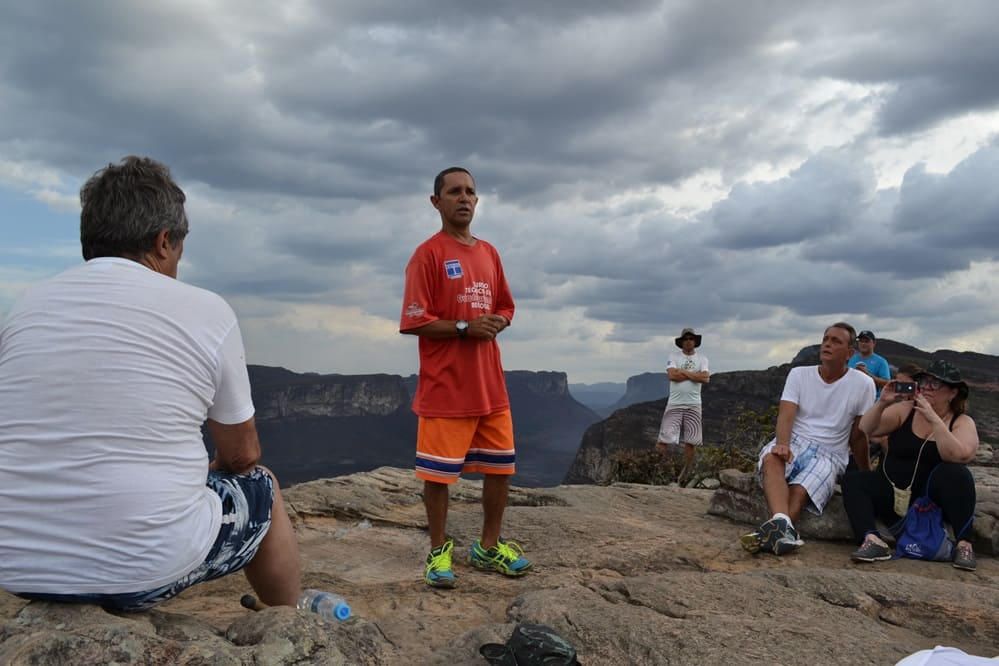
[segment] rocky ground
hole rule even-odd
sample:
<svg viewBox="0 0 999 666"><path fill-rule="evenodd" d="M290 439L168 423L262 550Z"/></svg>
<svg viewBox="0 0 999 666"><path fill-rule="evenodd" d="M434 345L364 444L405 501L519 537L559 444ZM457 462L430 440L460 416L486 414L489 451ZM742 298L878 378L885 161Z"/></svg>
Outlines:
<svg viewBox="0 0 999 666"><path fill-rule="evenodd" d="M999 561L982 555L976 573L961 572L946 564L901 560L862 566L849 562L850 542L810 540L799 553L782 558L744 553L736 540L747 526L708 512L714 491L621 484L513 490L504 534L519 541L536 564L533 574L513 580L456 565L457 590L430 590L420 578L427 542L419 485L408 470L386 469L302 484L286 492L302 548L306 585L338 591L351 601L356 618L339 625L288 608L248 612L238 602L249 587L239 575L191 589L154 612L122 617L99 610L26 602L0 592L0 663L64 664L85 663L268 664L485 664L476 651L481 643L505 640L516 621L548 623L577 647L583 664L892 664L910 653L940 644L988 657L999 655ZM454 490L449 527L463 552L477 535L479 483L462 480Z"/></svg>

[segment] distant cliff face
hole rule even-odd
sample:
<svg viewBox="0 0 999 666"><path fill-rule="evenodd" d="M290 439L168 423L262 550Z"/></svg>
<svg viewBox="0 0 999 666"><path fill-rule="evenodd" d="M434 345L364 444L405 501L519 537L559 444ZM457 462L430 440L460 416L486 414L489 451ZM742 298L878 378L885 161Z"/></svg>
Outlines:
<svg viewBox="0 0 999 666"><path fill-rule="evenodd" d="M575 400L568 391L567 374L560 372L543 372L511 371L506 373L507 388L510 397L517 455L517 472L512 483L523 486L550 486L560 483L578 451L583 434L589 425L599 420L600 416Z"/></svg>
<svg viewBox="0 0 999 666"><path fill-rule="evenodd" d="M298 374L279 367L249 366L257 424L263 446L263 463L271 467L283 482L292 483L374 469L386 465L411 467L414 461L417 419L410 408L418 377L390 375L338 375ZM585 428L600 418L569 395L567 376L561 372L507 371L506 380L513 415L515 444L517 449L517 473L513 480L516 485L550 486L560 482L576 453Z"/></svg>
<svg viewBox="0 0 999 666"><path fill-rule="evenodd" d="M521 387L526 391L535 395L562 398L569 397L567 374L563 372L545 371L509 371L505 373L508 391L513 387Z"/></svg>
<svg viewBox="0 0 999 666"><path fill-rule="evenodd" d="M380 416L388 415L409 405L410 397L402 377L395 375L297 375L293 373L280 379L265 372L257 372L258 366L250 366L250 373L257 420L321 417Z"/></svg>
<svg viewBox="0 0 999 666"><path fill-rule="evenodd" d="M661 372L651 372L629 377L627 381L625 394L611 408L612 410L622 408L635 403L663 399L669 394L669 382L665 370Z"/></svg>
<svg viewBox="0 0 999 666"><path fill-rule="evenodd" d="M523 392L537 396L561 398L570 397L567 375L563 372L547 371L505 371L505 375L508 391L519 393ZM414 395L418 381L418 375L411 375L403 380L411 397Z"/></svg>

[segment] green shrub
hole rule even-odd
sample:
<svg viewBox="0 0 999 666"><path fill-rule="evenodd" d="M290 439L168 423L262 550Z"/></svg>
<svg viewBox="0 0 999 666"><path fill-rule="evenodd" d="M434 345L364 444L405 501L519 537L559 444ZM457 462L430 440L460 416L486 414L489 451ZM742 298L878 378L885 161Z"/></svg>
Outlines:
<svg viewBox="0 0 999 666"><path fill-rule="evenodd" d="M641 483L651 485L666 485L677 480L683 466L683 457L681 452L663 452L651 447L651 449L622 449L611 454L612 469L610 481L616 482Z"/></svg>
<svg viewBox="0 0 999 666"><path fill-rule="evenodd" d="M734 423L725 429L726 435L721 445L704 445L698 448L693 469L684 471L683 448L677 447L664 452L655 448L645 449L621 449L611 454L612 471L610 481L663 485L678 481L681 486L698 487L704 479L717 477L720 470L732 468L747 472L755 470L759 450L773 437L778 409L776 405L763 412L745 411L734 417Z"/></svg>

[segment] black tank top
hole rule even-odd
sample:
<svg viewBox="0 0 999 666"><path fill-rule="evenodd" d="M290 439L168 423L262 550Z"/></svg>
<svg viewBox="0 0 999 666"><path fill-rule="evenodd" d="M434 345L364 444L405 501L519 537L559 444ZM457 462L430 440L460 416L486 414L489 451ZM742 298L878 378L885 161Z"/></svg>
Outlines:
<svg viewBox="0 0 999 666"><path fill-rule="evenodd" d="M912 482L912 490L917 497L925 494L925 484L930 473L935 466L942 462L935 440L926 440L924 447L923 440L913 433L912 426L916 409L912 408L904 424L888 436L889 445L887 454L881 465L886 475L896 487L905 488ZM948 429L952 428L957 415L953 415ZM913 478L913 473L918 459L919 468ZM923 452L920 458L920 448Z"/></svg>

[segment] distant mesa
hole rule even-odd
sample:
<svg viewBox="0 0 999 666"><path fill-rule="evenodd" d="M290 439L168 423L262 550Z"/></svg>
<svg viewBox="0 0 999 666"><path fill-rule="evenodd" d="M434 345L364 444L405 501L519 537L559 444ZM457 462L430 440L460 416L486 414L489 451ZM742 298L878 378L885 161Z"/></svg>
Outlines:
<svg viewBox="0 0 999 666"><path fill-rule="evenodd" d="M410 410L417 377L386 374L353 375L298 373L283 368L253 365L249 369L257 422L264 450L264 461L288 484L370 470L385 466L413 468L417 417ZM606 483L610 474L610 455L617 449L646 449L653 446L669 389L665 372L647 372L628 378L627 383L569 384L565 372L508 371L506 375L511 400L518 454L518 471L513 483L521 486L544 487L563 483ZM704 388L705 437L710 441L724 441L739 415L748 410L762 412L778 402L786 374L793 365L817 363L817 345L810 345L797 353L790 363L761 370L716 373ZM925 365L931 357L941 357L957 364L973 389L969 408L985 441L999 442L999 356L944 350L930 353L892 340L879 340L877 349L894 367L911 361Z"/></svg>

